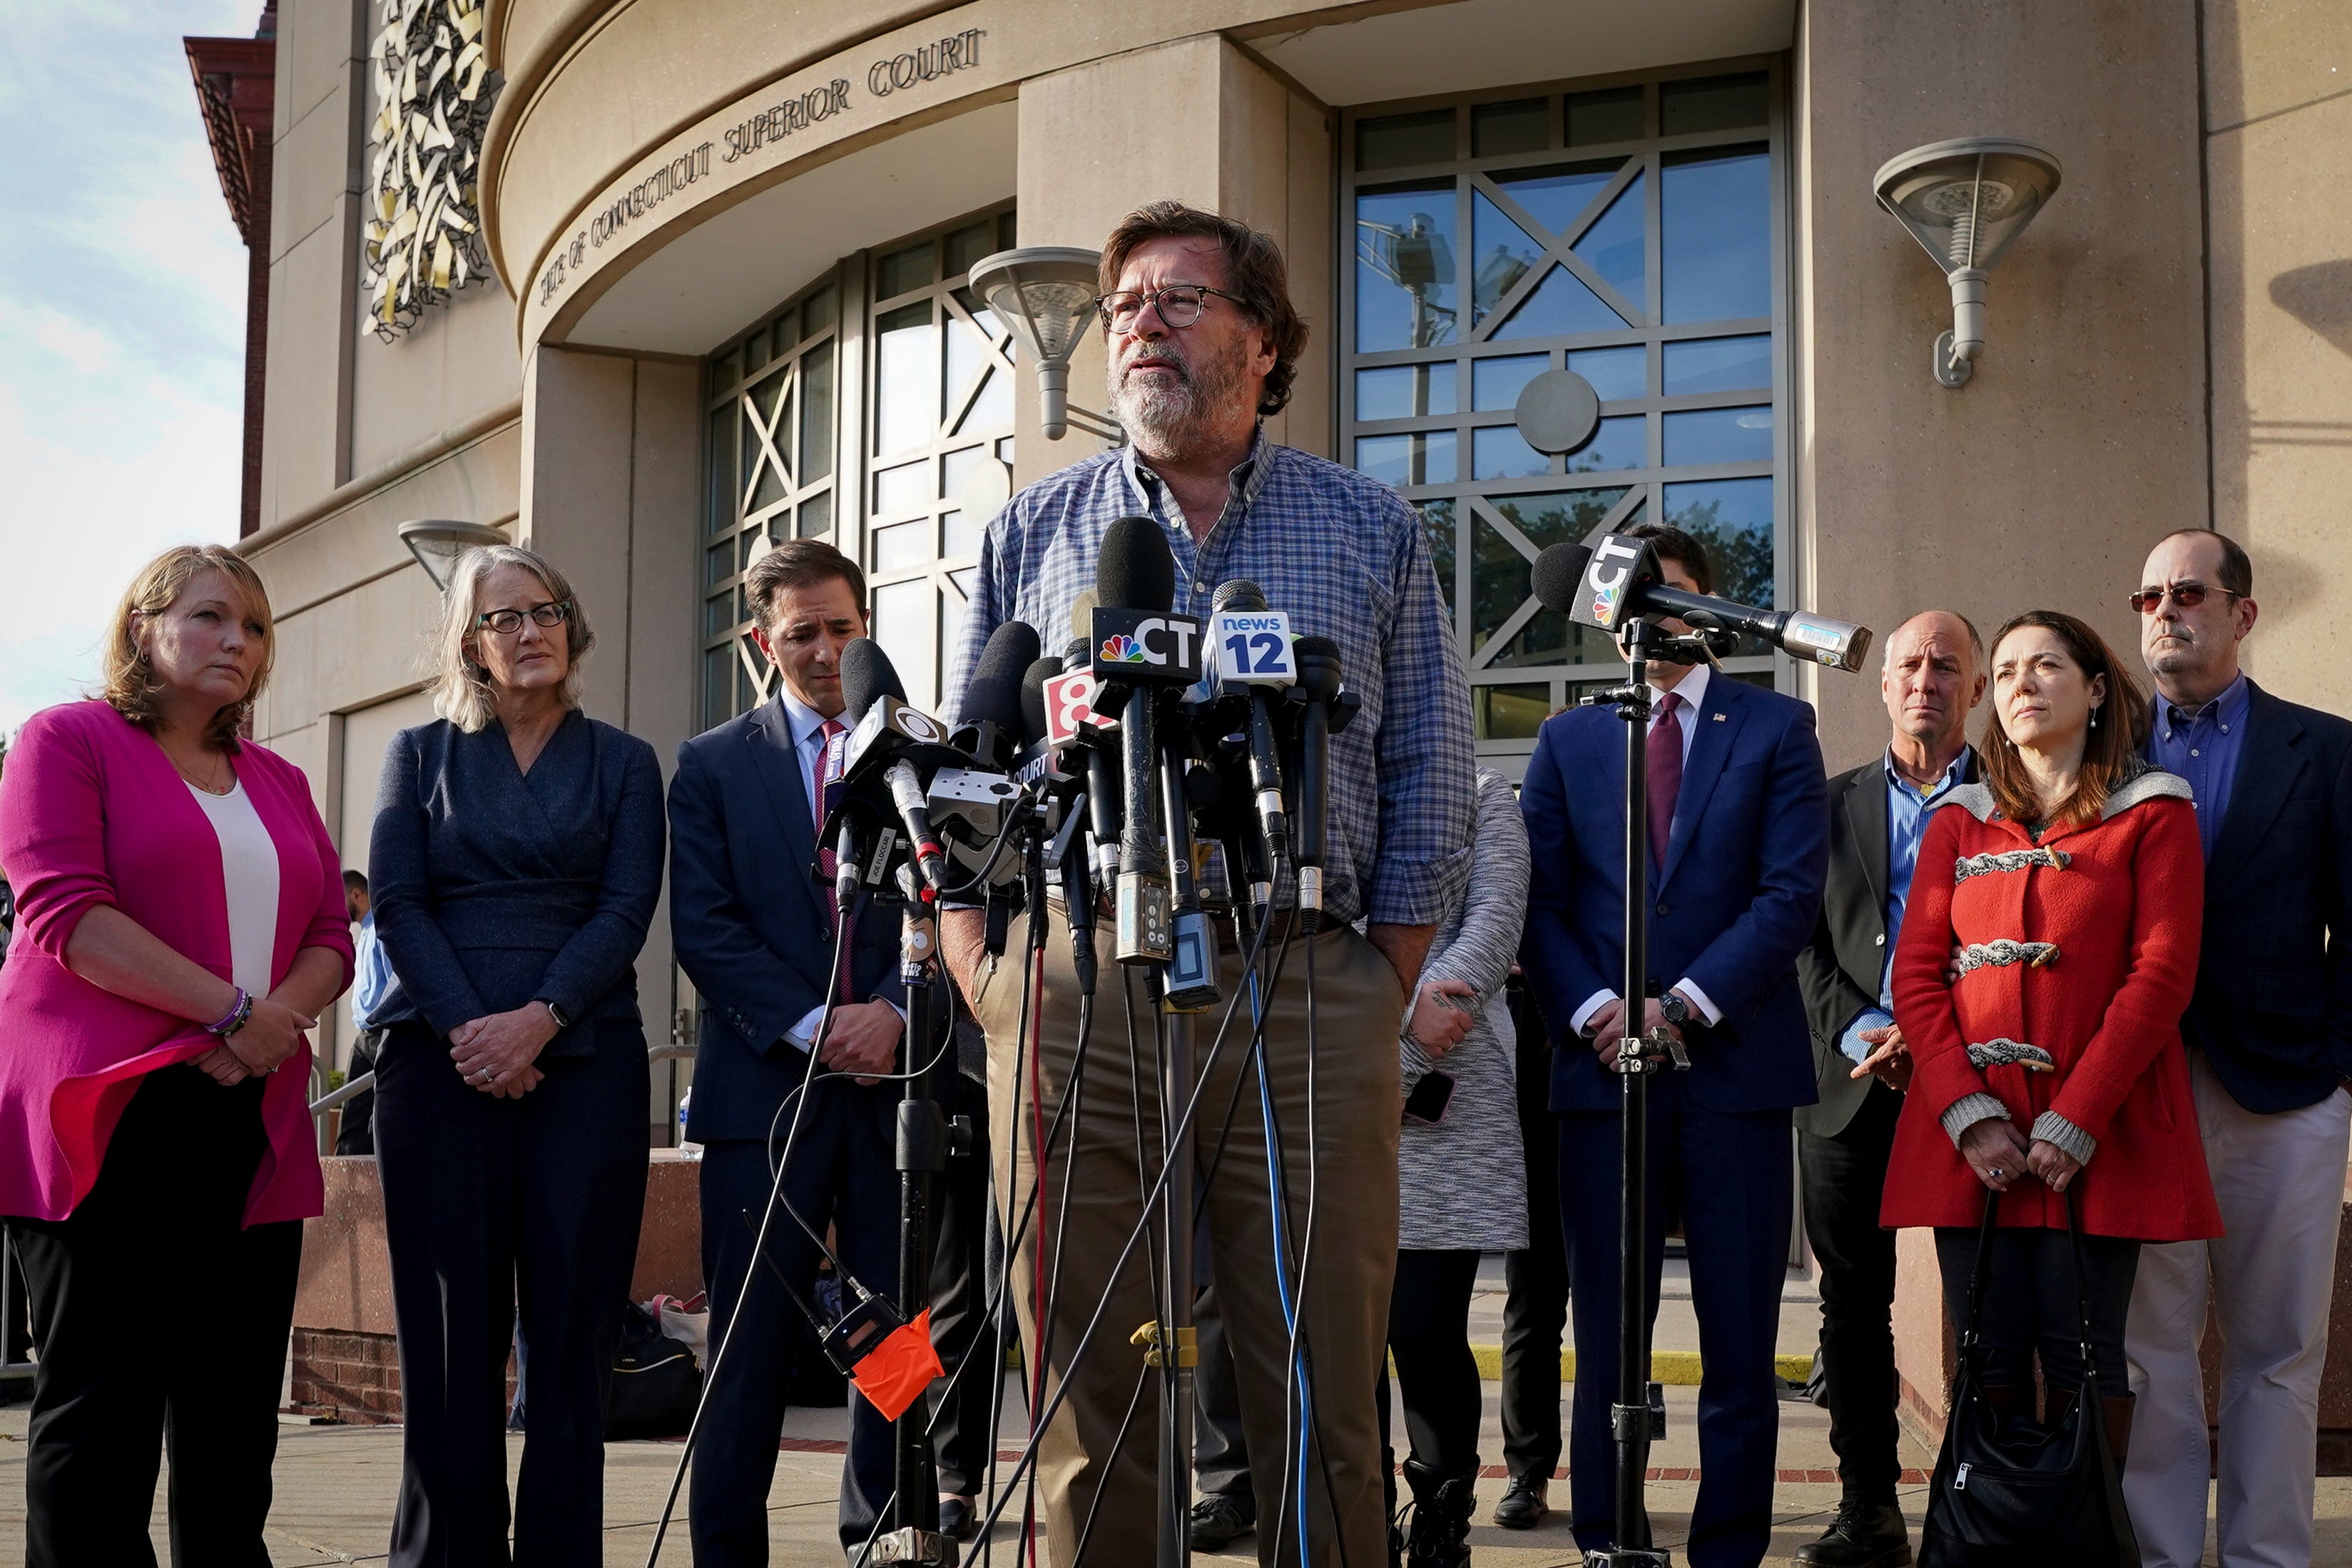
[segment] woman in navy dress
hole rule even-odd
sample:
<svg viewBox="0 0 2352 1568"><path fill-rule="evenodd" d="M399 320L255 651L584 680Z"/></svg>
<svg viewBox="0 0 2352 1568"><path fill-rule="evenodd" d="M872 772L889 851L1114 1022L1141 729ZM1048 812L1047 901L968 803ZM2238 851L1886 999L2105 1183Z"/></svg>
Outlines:
<svg viewBox="0 0 2352 1568"><path fill-rule="evenodd" d="M504 1373L520 1309L528 1429L513 1505L512 1562L589 1565L602 1561L602 1405L635 1258L645 1195L649 1069L633 969L658 897L666 847L659 768L647 743L580 712L581 660L594 638L563 574L532 551L493 545L461 556L445 597L433 723L400 732L388 751L370 847L376 926L396 983L373 1020L386 1029L378 1055L375 1132L398 1327L404 1440L391 1559L397 1565L509 1562Z"/></svg>

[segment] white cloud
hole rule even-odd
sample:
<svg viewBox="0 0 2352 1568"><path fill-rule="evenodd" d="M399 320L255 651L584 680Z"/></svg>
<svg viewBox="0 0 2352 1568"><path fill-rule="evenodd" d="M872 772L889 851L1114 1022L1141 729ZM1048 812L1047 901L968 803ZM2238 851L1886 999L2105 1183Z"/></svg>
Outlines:
<svg viewBox="0 0 2352 1568"><path fill-rule="evenodd" d="M0 32L10 43L0 61L0 142L46 178L15 184L0 210L0 568L11 589L11 615L0 632L0 733L41 707L75 697L97 674L96 648L113 606L136 567L168 543L236 537L241 467L242 370L247 254L221 196L181 40L183 34L250 35L259 2L40 5L32 0L0 0Z"/></svg>

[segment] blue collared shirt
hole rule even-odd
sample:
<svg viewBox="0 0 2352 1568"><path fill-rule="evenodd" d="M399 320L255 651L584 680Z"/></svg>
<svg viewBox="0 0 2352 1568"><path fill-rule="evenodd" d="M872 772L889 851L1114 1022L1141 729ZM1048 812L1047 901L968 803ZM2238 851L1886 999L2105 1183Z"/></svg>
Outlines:
<svg viewBox="0 0 2352 1568"><path fill-rule="evenodd" d="M394 977L389 961L377 936L373 910L359 922L354 942L354 980L351 997L354 1029L363 1030L373 1026L369 1020L393 985Z"/></svg>
<svg viewBox="0 0 2352 1568"><path fill-rule="evenodd" d="M1176 610L1206 619L1215 586L1234 577L1254 581L1297 634L1328 637L1340 650L1346 687L1361 698L1362 710L1330 743L1329 837L1324 907L1334 921L1438 924L1468 877L1475 759L1468 689L1451 617L1438 591L1418 513L1391 488L1364 475L1265 439L1261 428L1247 459L1233 472L1223 510L1205 540L1197 544L1161 480L1128 448L1083 460L1022 490L988 528L947 686L950 713L992 631L1015 618L1036 627L1049 652L1066 645L1075 598L1094 584L1099 543L1109 523L1127 515L1149 515L1160 524L1177 565Z"/></svg>
<svg viewBox="0 0 2352 1568"><path fill-rule="evenodd" d="M1916 874L1916 858L1933 805L1965 780L1969 754L1965 748L1929 790L1922 791L1897 772L1889 751L1884 761L1888 817L1888 883L1885 911L1885 933L1879 1006L1863 1010L1848 1026L1840 1041L1840 1052L1859 1063L1875 1047L1860 1039L1861 1031L1891 1026L1891 960L1907 906L1908 893Z"/></svg>
<svg viewBox="0 0 2352 1568"><path fill-rule="evenodd" d="M2172 703L2159 692L2154 697L2147 761L2185 779L2190 784L2203 856L2209 862L2228 807L2251 705L2250 685L2242 672L2218 696L2192 712Z"/></svg>

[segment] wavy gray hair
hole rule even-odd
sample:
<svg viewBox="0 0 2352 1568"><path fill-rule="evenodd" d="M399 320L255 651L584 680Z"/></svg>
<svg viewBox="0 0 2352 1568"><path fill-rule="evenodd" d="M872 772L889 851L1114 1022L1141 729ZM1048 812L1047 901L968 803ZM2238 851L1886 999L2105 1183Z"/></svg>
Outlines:
<svg viewBox="0 0 2352 1568"><path fill-rule="evenodd" d="M443 617L434 641L436 673L432 687L435 711L468 734L484 730L495 715L495 690L475 651L480 588L489 574L502 566L519 567L543 583L551 600L572 604L566 626L569 665L560 694L565 708L578 708L584 657L596 642L587 616L566 576L538 552L518 545L498 544L469 548L457 558L443 599Z"/></svg>

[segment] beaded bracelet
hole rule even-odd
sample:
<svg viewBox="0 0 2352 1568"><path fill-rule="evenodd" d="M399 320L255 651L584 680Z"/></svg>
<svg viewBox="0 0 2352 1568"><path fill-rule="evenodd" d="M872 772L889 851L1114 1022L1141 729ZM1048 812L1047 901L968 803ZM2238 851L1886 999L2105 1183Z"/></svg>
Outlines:
<svg viewBox="0 0 2352 1568"><path fill-rule="evenodd" d="M253 1004L252 998L243 987L237 987L235 1001L229 1012L218 1022L205 1027L206 1033L224 1039L242 1027L249 1019Z"/></svg>

